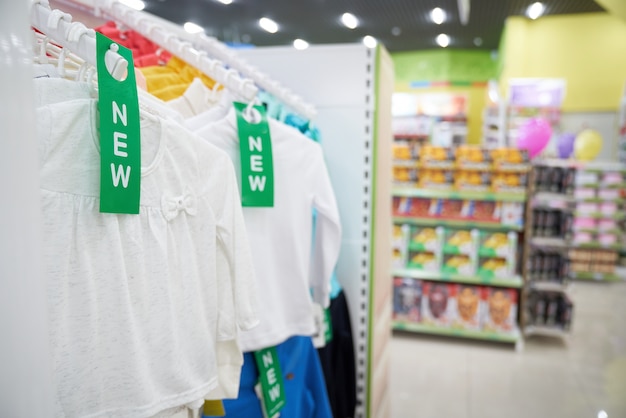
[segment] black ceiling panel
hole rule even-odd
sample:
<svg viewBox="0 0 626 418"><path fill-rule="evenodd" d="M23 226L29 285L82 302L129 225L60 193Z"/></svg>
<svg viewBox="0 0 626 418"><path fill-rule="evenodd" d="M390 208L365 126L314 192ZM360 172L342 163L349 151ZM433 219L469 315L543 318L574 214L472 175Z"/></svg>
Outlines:
<svg viewBox="0 0 626 418"><path fill-rule="evenodd" d="M146 0L146 11L180 24L190 20L204 27L207 33L225 42L248 43L261 46L272 45L290 45L295 38L302 38L313 44L359 42L365 34L374 36L391 51L399 51L438 48L434 38L440 33L447 33L451 38L450 48L466 48L497 49L506 17L524 14L526 9L535 0L471 0L469 23L465 26L460 23L457 0L233 0L233 4L225 5L215 0ZM544 0L546 15L603 12L603 8L592 0ZM277 34L269 34L258 27L258 19L264 16L274 19L281 27ZM338 18L345 12L351 12L359 18L360 26L353 30L343 27ZM435 25L430 19L429 13L435 7L440 7L446 11L447 19L442 25ZM475 38L480 38L477 46L474 42ZM392 33L393 28L401 33Z"/></svg>

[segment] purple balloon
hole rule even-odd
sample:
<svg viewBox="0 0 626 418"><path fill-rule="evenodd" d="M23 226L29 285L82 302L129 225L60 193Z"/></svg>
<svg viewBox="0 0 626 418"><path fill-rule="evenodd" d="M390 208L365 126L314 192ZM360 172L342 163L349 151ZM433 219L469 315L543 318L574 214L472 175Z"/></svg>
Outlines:
<svg viewBox="0 0 626 418"><path fill-rule="evenodd" d="M522 149L527 149L530 158L534 158L536 156L545 148L549 141L552 134L552 128L547 120L539 118L531 118L518 128L517 148Z"/></svg>
<svg viewBox="0 0 626 418"><path fill-rule="evenodd" d="M573 153L576 135L572 133L565 132L560 135L557 140L557 148L558 154L560 158L569 158Z"/></svg>

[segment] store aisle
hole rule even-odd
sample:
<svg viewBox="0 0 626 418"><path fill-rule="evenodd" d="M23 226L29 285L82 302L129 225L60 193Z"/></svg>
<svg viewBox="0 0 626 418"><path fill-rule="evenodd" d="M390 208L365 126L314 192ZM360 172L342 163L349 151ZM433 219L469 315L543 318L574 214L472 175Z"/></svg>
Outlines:
<svg viewBox="0 0 626 418"><path fill-rule="evenodd" d="M539 337L527 338L523 352L515 352L513 346L416 335L395 333L391 346L391 374L392 418L489 418L493 417L522 418L621 418L626 417L626 283L576 283L570 286L576 308L573 329L568 341Z"/></svg>

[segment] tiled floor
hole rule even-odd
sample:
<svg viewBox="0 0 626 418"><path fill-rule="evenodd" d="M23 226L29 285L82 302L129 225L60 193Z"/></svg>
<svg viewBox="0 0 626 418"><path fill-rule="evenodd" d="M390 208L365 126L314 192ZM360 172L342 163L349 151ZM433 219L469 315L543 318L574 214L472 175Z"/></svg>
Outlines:
<svg viewBox="0 0 626 418"><path fill-rule="evenodd" d="M446 338L439 338L410 334L394 334L391 346L391 394L392 418L626 418L626 283L577 283L570 286L570 294L575 303L574 327L570 336L565 340L543 337L531 337L526 339L523 351L517 353L512 345L502 345Z"/></svg>

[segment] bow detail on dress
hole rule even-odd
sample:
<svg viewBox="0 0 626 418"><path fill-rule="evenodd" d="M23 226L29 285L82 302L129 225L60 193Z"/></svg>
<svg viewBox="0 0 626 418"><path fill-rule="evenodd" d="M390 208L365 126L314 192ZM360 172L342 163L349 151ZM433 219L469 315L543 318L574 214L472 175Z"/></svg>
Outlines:
<svg viewBox="0 0 626 418"><path fill-rule="evenodd" d="M181 211L185 211L188 215L195 216L197 213L197 197L191 190L186 189L183 195L176 197L162 196L161 203L161 208L164 216L167 221L170 221L176 218Z"/></svg>

